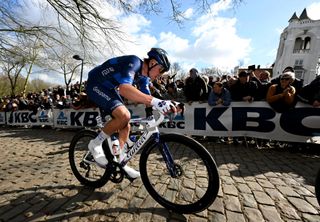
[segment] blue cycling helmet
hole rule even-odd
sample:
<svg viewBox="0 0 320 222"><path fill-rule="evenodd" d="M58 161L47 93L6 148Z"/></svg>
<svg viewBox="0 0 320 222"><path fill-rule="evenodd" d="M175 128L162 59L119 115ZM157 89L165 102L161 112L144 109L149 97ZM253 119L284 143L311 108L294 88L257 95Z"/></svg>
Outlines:
<svg viewBox="0 0 320 222"><path fill-rule="evenodd" d="M170 63L167 57L167 52L164 50L160 48L151 48L151 49L148 53L149 59L155 59L163 68L162 72L166 72L169 71L170 67Z"/></svg>

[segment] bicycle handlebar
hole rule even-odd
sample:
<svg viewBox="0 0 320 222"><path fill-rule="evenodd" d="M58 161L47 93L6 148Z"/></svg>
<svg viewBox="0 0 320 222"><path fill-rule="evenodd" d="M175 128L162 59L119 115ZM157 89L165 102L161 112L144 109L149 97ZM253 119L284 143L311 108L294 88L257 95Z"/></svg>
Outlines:
<svg viewBox="0 0 320 222"><path fill-rule="evenodd" d="M149 123L149 127L151 128L156 127L162 123L165 117L165 115L159 112L160 116L156 121L155 119L154 117L154 119L155 121L153 122L150 121Z"/></svg>
<svg viewBox="0 0 320 222"><path fill-rule="evenodd" d="M152 108L159 113L159 118L157 119L155 119L153 115L153 119L143 118L138 118L132 119L131 118L130 123L139 123L144 122L148 124L148 128L152 128L156 127L161 124L164 120L166 116L166 115L163 114L158 110L153 107ZM179 107L180 111L180 112L183 116L184 108L184 104L182 103L177 103L175 102L176 107Z"/></svg>

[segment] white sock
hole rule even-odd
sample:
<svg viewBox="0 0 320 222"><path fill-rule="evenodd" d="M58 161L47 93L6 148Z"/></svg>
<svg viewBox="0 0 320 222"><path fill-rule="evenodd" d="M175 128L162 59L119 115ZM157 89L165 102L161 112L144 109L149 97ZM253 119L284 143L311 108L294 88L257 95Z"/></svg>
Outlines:
<svg viewBox="0 0 320 222"><path fill-rule="evenodd" d="M94 143L98 145L102 144L104 140L108 138L109 136L106 134L101 130L97 137L93 140Z"/></svg>

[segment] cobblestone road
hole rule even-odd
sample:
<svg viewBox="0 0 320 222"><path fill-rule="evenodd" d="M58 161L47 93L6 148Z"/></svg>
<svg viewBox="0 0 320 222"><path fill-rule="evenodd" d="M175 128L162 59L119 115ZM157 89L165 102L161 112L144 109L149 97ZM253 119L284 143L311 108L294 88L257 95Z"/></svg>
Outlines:
<svg viewBox="0 0 320 222"><path fill-rule="evenodd" d="M172 213L160 206L149 196L140 179L136 180L132 183L126 180L119 184L107 183L104 187L94 190L81 186L72 174L68 162L68 149L69 143L75 132L66 130L60 131L47 129L0 128L0 171L0 221L135 221L234 221L238 222L245 221L315 221L320 222L319 207L315 197L313 185L316 173L320 166L320 155L292 152L287 149L257 149L249 147L217 144L208 142L203 143L213 155L218 165L221 178L221 189L215 202L206 210L197 214L183 215ZM134 161L133 165L137 166L138 161Z"/></svg>

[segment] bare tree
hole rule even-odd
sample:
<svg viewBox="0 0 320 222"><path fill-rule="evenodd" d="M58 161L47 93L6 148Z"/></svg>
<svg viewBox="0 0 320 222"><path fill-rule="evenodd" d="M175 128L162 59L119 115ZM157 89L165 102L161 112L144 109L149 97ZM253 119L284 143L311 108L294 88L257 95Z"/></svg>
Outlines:
<svg viewBox="0 0 320 222"><path fill-rule="evenodd" d="M10 59L1 57L0 60L3 65L1 66L2 70L2 71L8 78L10 82L10 86L11 92L10 91L11 96L15 96L15 92L19 77L23 68L24 68L26 63L25 58L21 57Z"/></svg>
<svg viewBox="0 0 320 222"><path fill-rule="evenodd" d="M171 78L178 79L182 77L181 74L182 76L182 69L179 63L173 63L170 69L171 74Z"/></svg>
<svg viewBox="0 0 320 222"><path fill-rule="evenodd" d="M47 60L50 61L50 65L48 62L46 65L50 71L54 71L55 72L63 75L65 85L68 90L70 83L78 76L78 74L82 63L77 63L75 59L74 60L73 55L78 53L77 51L73 50L71 50L57 46L58 47L53 47L47 50ZM83 62L83 65L91 65L90 61L85 61L87 62Z"/></svg>
<svg viewBox="0 0 320 222"><path fill-rule="evenodd" d="M44 62L42 59L43 59L41 55L41 50L43 50L43 43L39 40L39 36L35 36L35 38L30 38L24 39L23 43L22 44L25 61L26 78L25 79L22 92L23 96L25 96L26 91L28 84L31 73L32 75L34 65L38 66L39 67L43 66Z"/></svg>
<svg viewBox="0 0 320 222"><path fill-rule="evenodd" d="M105 40L104 44L112 52L115 50L121 50L120 42L128 40L122 30L117 19L118 18L109 18L103 13L103 9L107 3L119 9L128 14L133 13L154 13L163 15L161 4L170 6L168 19L179 24L185 19L181 1L177 0L143 0L139 1L119 0L54 0L38 1L42 10L43 15L52 12L57 18L57 24L46 23L41 20L37 21L32 21L24 16L23 10L27 4L32 4L31 1L0 0L0 57L7 53L13 57L18 58L20 55L18 50L14 50L19 43L19 38L27 37L31 40L36 40L35 44L41 43L44 48L54 48L58 45L69 50L73 50L74 46L71 42L79 42L82 48L83 57L89 60L93 58L88 49L94 48L98 50L104 49L97 40L97 35ZM29 68L26 73L31 73L33 65L40 56L29 50L30 55L29 59L24 59L17 63L10 60L3 68L7 72L12 73L15 69L19 75L22 69L27 63ZM193 0L194 4L202 11L210 11L210 4L219 0ZM70 73L71 79L75 70L73 66L65 69L62 73ZM235 7L244 0L232 0ZM72 39L72 33L76 33L77 39ZM66 85L71 82L65 78ZM12 78L12 83L14 86L14 78Z"/></svg>
<svg viewBox="0 0 320 222"><path fill-rule="evenodd" d="M161 14L162 10L160 6L160 2L167 2L171 9L168 19L177 23L182 23L185 19L181 1L175 0L160 1L156 0L129 1L123 0L110 0L106 1L92 0L46 0L47 5L41 5L45 14L46 10L53 9L56 13L59 26L44 24L40 22L34 24L23 17L17 17L17 12L23 7L24 1L8 0L0 0L0 47L4 45L11 45L10 41L5 40L8 35L13 35L13 33L22 33L26 35L33 35L36 33L40 33L63 45L68 46L62 39L70 36L67 29L67 25L71 26L79 38L84 49L94 46L96 49L100 49L98 42L96 40L96 36L102 36L105 40L110 50L119 49L119 40L127 40L119 25L119 22L115 19L108 18L103 15L101 8L105 7L106 2L111 5L129 14L138 12L143 13L152 13ZM219 0L194 0L194 4L200 9L200 13L204 11L210 11L210 5ZM232 0L234 7L244 0Z"/></svg>
<svg viewBox="0 0 320 222"><path fill-rule="evenodd" d="M22 92L24 96L26 91L29 80L31 74L32 74L34 66L41 67L46 66L44 60L42 56L43 44L39 34L30 36L26 35L22 35L17 32L14 40L15 46L8 47L4 50L0 50L0 58L1 60L0 67L7 76L10 81L11 89L11 94L14 96L17 85L17 81L22 74L25 74L24 82Z"/></svg>

